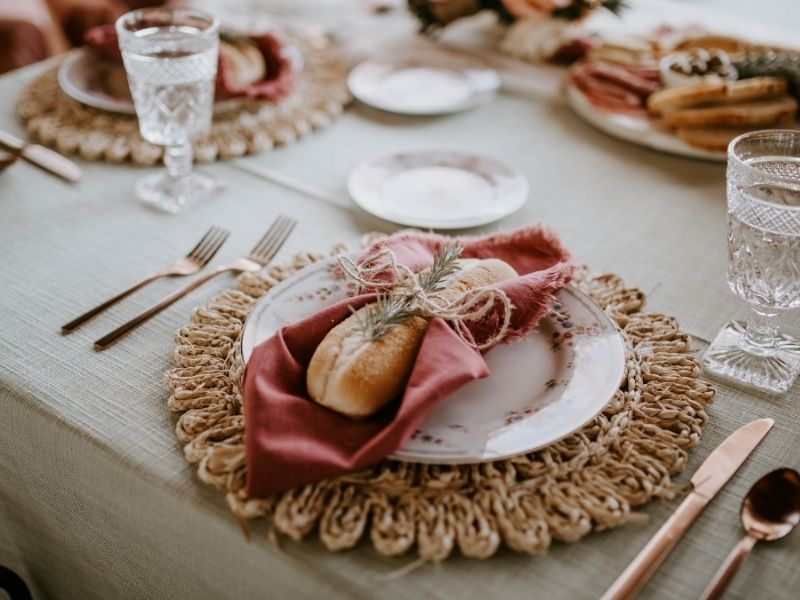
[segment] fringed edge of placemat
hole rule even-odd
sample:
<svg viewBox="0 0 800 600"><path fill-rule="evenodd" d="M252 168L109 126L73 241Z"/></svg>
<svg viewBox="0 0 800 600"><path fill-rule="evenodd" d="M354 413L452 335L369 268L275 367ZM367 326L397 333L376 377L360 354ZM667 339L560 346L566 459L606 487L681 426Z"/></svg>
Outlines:
<svg viewBox="0 0 800 600"><path fill-rule="evenodd" d="M582 430L539 452L495 462L464 466L412 464L387 460L368 470L263 499L248 499L245 493L244 421L240 388L243 369L237 345L244 321L257 299L278 282L325 255L299 253L289 265L270 267L265 274L242 274L237 289L228 290L194 312L190 323L176 334L175 367L165 377L172 392L168 408L181 414L175 429L188 461L197 465L198 478L224 492L228 506L243 525L252 518L268 517L273 541L281 534L299 541L316 529L325 548L334 551L354 547L366 533L379 554L396 557L415 548L422 559L437 561L447 558L456 546L465 557L489 558L503 543L515 551L531 554L545 553L553 540L576 542L591 531L617 527L637 518L632 509L653 499L673 497L676 487L672 480L686 465L688 451L697 446L709 418L703 407L713 399L714 387L699 379L701 370L688 337L672 317L641 312L646 297L639 289L627 288L615 274L580 278L575 284L592 297L620 327L627 344L626 375L621 387L604 411Z"/></svg>

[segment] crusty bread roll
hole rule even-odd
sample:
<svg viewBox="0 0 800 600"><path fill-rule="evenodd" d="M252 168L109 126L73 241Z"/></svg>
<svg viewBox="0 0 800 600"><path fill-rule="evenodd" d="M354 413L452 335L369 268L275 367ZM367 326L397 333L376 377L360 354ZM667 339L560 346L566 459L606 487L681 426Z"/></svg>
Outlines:
<svg viewBox="0 0 800 600"><path fill-rule="evenodd" d="M687 51L695 48L712 49L718 49L730 53L740 52L757 47L737 38L729 36L715 35L699 35L690 37L681 41L674 47L673 51Z"/></svg>
<svg viewBox="0 0 800 600"><path fill-rule="evenodd" d="M311 398L320 404L352 418L362 419L374 414L402 392L410 375L428 325L428 319L416 316L393 328L384 336L375 340L364 340L358 329L358 314L371 309L368 304L333 328L318 346L310 362L307 373L307 389ZM515 270L509 264L497 259L475 260L475 259L460 260L460 268L441 295L451 301L469 290L517 277Z"/></svg>
<svg viewBox="0 0 800 600"><path fill-rule="evenodd" d="M750 127L771 125L796 113L798 106L793 97L787 96L765 100L760 100L715 106L693 108L685 109L665 114L663 118L664 123L672 127L703 127L714 126L737 127Z"/></svg>
<svg viewBox="0 0 800 600"><path fill-rule="evenodd" d="M724 99L726 92L726 86L724 81L714 81L704 80L679 86L665 88L650 95L647 100L647 107L651 114L657 115L704 103L714 102Z"/></svg>
<svg viewBox="0 0 800 600"><path fill-rule="evenodd" d="M787 92L787 80L781 77L755 77L726 83L726 102L732 102L747 101L757 99L762 99L785 95Z"/></svg>
<svg viewBox="0 0 800 600"><path fill-rule="evenodd" d="M649 40L635 36L619 37L612 40L604 40L599 47L590 49L587 54L590 62L607 62L622 65L638 65L654 58L655 54L655 46Z"/></svg>
<svg viewBox="0 0 800 600"><path fill-rule="evenodd" d="M721 106L729 104L761 99L772 98L785 95L787 90L787 83L785 79L774 77L756 77L737 81L714 81L705 79L700 81L661 90L650 95L647 102L649 112L654 115L667 114L688 108L701 107L708 105Z"/></svg>
<svg viewBox="0 0 800 600"><path fill-rule="evenodd" d="M262 80L266 75L266 65L264 57L258 48L251 44L220 42L219 47L220 56L230 71L232 80L236 86L243 88Z"/></svg>

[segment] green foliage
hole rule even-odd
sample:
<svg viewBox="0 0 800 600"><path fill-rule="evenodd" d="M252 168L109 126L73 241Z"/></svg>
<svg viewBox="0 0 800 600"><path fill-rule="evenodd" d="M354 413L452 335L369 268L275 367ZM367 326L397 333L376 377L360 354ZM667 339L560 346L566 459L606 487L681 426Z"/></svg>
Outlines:
<svg viewBox="0 0 800 600"><path fill-rule="evenodd" d="M740 79L744 79L761 76L782 77L787 79L790 91L796 98L800 98L800 53L786 52L768 51L753 52L746 54L741 60L734 62Z"/></svg>

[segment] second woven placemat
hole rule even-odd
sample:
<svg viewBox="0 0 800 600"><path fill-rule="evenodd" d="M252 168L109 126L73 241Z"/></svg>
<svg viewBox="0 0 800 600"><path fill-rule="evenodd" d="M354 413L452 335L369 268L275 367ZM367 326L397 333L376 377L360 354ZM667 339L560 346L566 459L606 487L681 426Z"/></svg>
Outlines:
<svg viewBox="0 0 800 600"><path fill-rule="evenodd" d="M223 492L230 508L239 520L267 517L273 533L299 540L316 530L324 546L331 550L350 548L366 535L380 554L396 556L415 549L423 559L444 560L457 547L466 557L489 558L503 544L519 552L534 554L546 552L552 541L575 542L591 531L618 527L632 519L632 509L656 498L670 498L676 489L672 479L685 468L688 451L697 446L708 419L704 406L715 396L711 385L699 379L701 371L688 338L671 316L641 312L646 297L640 290L626 287L617 275L581 278L575 284L592 297L620 327L627 345L626 377L615 396L602 413L580 431L543 450L510 459L469 466L428 465L386 461L366 471L307 486L265 499L248 499L245 494L244 421L240 388L243 367L236 349L244 321L256 301L277 282L324 256L307 253L298 255L290 265L271 267L267 273L241 276L237 288L225 292L194 312L191 323L177 333L176 368L167 373L170 410L182 413L176 429L187 459L197 465L199 478Z"/></svg>
<svg viewBox="0 0 800 600"><path fill-rule="evenodd" d="M319 48L302 37L286 35L287 42L296 47L303 55L303 67L299 74L292 94L278 103L247 101L240 108L215 114L210 134L193 142L195 159L200 163L256 153L293 142L310 132L325 126L341 112L351 98L345 84L349 66L341 54L333 47ZM146 142L139 133L136 117L116 114L86 106L66 95L58 84L58 65L50 68L27 84L17 101L17 111L32 138L65 154L77 154L87 160L102 160L114 163L129 161L141 165L153 165L161 160L164 148Z"/></svg>

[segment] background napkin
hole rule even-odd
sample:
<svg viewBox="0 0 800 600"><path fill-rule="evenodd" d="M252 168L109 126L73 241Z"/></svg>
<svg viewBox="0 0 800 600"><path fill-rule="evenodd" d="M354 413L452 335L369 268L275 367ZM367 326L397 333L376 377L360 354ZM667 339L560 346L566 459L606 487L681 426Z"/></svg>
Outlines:
<svg viewBox="0 0 800 600"><path fill-rule="evenodd" d="M249 497L260 497L345 473L373 464L397 450L417 429L429 411L441 400L466 383L490 374L481 354L465 344L443 320L434 318L429 325L403 397L369 420L357 422L320 406L309 399L305 383L307 366L316 348L330 329L350 315L349 307L359 308L374 299L374 294L365 294L338 303L284 328L255 349L246 368L244 382L247 489ZM522 276L499 284L513 302L511 339L518 338L531 330L546 312L553 297L572 278L573 266L569 255L554 235L538 227L527 227L511 233L460 239L464 258L499 258L509 263ZM408 232L377 240L361 254L362 260L384 245L394 251L400 263L415 269L429 267L437 248L454 240L443 236ZM498 325L497 314L469 328L478 340Z"/></svg>

